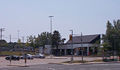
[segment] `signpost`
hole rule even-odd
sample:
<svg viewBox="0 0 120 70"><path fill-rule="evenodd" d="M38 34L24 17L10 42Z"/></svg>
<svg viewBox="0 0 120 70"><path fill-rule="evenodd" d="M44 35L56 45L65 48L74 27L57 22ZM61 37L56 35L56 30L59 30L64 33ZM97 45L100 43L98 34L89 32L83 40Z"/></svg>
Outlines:
<svg viewBox="0 0 120 70"><path fill-rule="evenodd" d="M82 54L82 63L83 61L83 50L84 52L83 44L82 33L81 31L81 42Z"/></svg>
<svg viewBox="0 0 120 70"><path fill-rule="evenodd" d="M73 49L73 30L69 30L71 31L71 37L70 37L72 41L72 45L71 43L72 49L71 47L72 51L71 62L73 61L73 54L74 56Z"/></svg>
<svg viewBox="0 0 120 70"><path fill-rule="evenodd" d="M11 66L12 57L11 55L10 58L10 64Z"/></svg>
<svg viewBox="0 0 120 70"><path fill-rule="evenodd" d="M25 67L27 63L27 54L25 54L25 59L24 57L25 63Z"/></svg>

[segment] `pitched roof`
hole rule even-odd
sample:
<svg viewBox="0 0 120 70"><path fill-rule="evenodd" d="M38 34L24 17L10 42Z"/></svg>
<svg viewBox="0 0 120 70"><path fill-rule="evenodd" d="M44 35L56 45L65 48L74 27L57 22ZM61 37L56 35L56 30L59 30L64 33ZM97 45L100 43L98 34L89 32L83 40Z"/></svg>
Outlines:
<svg viewBox="0 0 120 70"><path fill-rule="evenodd" d="M100 34L95 34L97 35L90 35L78 36L73 36L73 43L78 43L76 44L85 43L93 43L91 42L98 38L100 39ZM68 44L72 43L72 40L68 40L67 43Z"/></svg>

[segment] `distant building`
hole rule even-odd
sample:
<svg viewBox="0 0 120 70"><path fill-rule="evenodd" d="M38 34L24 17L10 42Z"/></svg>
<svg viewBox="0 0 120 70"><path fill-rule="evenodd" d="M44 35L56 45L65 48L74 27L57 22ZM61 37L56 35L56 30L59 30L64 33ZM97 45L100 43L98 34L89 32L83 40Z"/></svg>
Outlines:
<svg viewBox="0 0 120 70"><path fill-rule="evenodd" d="M96 54L97 54L98 50L98 48L100 45L100 38L101 40L100 36L101 38L100 34L95 34L97 35L90 35L78 36L74 36L72 37L73 41L73 43L71 39L68 40L65 44L61 45L60 44L57 53L58 51L59 55L71 55L72 53L72 49L74 54L75 55L81 55L82 51L83 48L83 54L87 56L87 55ZM57 52L54 52L56 49L57 48L53 48L53 53L55 54ZM73 45L73 49L72 47Z"/></svg>

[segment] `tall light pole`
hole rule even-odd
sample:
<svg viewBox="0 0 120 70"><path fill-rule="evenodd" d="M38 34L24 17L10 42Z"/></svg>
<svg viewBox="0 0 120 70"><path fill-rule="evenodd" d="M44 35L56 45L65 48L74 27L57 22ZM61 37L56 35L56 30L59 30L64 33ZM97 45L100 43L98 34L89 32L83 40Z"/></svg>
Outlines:
<svg viewBox="0 0 120 70"><path fill-rule="evenodd" d="M71 31L72 39L71 47L72 51L71 62L73 61L73 30L69 30Z"/></svg>
<svg viewBox="0 0 120 70"><path fill-rule="evenodd" d="M52 35L52 18L55 16L49 16L50 20L50 32Z"/></svg>
<svg viewBox="0 0 120 70"><path fill-rule="evenodd" d="M82 38L82 31L81 33L81 42L82 54L82 63L83 61L83 38L82 40L83 36Z"/></svg>
<svg viewBox="0 0 120 70"><path fill-rule="evenodd" d="M49 16L50 20L50 31L51 35L52 35L52 18L55 16ZM52 36L51 36L50 41L51 39L51 52L50 50L51 57L52 59Z"/></svg>

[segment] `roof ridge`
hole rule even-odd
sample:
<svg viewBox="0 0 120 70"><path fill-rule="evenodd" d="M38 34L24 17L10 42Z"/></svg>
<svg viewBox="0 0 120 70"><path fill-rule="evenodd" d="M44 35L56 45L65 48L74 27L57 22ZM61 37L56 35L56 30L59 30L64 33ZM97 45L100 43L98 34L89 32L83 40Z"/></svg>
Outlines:
<svg viewBox="0 0 120 70"><path fill-rule="evenodd" d="M84 36L96 36L101 34L95 34L93 35L81 35ZM82 37L80 36L72 36L75 37Z"/></svg>
<svg viewBox="0 0 120 70"><path fill-rule="evenodd" d="M74 36L73 38L73 42L76 43L81 43L81 38L82 40L82 42L89 43L95 39L99 36L101 35L99 34L95 34L93 35L83 35L82 37L80 36ZM71 41L69 39L67 43L70 43Z"/></svg>

